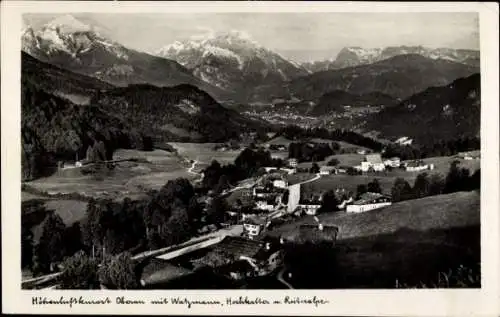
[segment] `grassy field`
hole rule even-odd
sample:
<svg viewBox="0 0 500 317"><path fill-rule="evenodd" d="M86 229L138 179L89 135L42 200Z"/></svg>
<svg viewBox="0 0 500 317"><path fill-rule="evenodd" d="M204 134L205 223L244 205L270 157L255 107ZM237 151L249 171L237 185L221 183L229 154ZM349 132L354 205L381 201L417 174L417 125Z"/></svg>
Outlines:
<svg viewBox="0 0 500 317"><path fill-rule="evenodd" d="M35 180L26 184L48 194L63 194L78 193L85 196L92 197L103 197L120 199L126 196L132 196L142 193L146 189L156 189L164 185L170 180L181 177L192 179L197 176L187 172L186 164L182 164L170 158L163 158L157 159L149 157L148 159L156 160L152 163L123 162L116 164L114 169L104 176L102 180L95 179L94 177L81 175L77 176L61 176L56 174L48 177Z"/></svg>
<svg viewBox="0 0 500 317"><path fill-rule="evenodd" d="M242 150L218 151L213 149L218 143L184 143L172 142L168 143L175 148L181 156L183 156L191 160L196 160L201 162L210 164L213 160L217 160L219 163L224 164L233 163L236 158Z"/></svg>
<svg viewBox="0 0 500 317"><path fill-rule="evenodd" d="M141 151L133 149L117 149L113 154L113 159L117 160L122 159L129 159L136 158L143 159L151 163L160 164L163 166L166 165L181 168L182 166L179 161L179 157L175 154L164 150L158 149L151 151Z"/></svg>
<svg viewBox="0 0 500 317"><path fill-rule="evenodd" d="M451 157L434 157L423 160L427 163L431 163L435 165L435 169L415 172L410 172L400 169L394 169L390 171L366 173L362 175L349 175L345 174L329 175L323 176L319 179L310 183L304 184L302 189L305 193L322 192L332 189L341 188L355 192L358 185L363 184L367 184L375 179L378 179L383 192L389 194L396 178L404 178L412 187L418 174L425 172L429 175L437 173L445 177L449 171L450 165L457 158ZM471 174L480 167L480 160L457 160L461 162L459 166L469 169ZM346 154L345 156L353 156L358 154Z"/></svg>
<svg viewBox="0 0 500 317"><path fill-rule="evenodd" d="M299 183L306 181L315 177L315 174L307 173L297 173L295 174L287 175L286 177L289 183L289 185L291 185ZM305 183L304 187L306 185Z"/></svg>
<svg viewBox="0 0 500 317"><path fill-rule="evenodd" d="M360 165L360 162L364 160L365 156L360 154L354 153L350 153L352 154L342 154L332 155L325 158L325 160L316 162L319 166L327 165L327 164L331 159L335 158L340 161L339 162L338 166L344 166L348 167L353 166ZM311 162L302 162L297 165L301 168L309 168L311 167L313 163Z"/></svg>
<svg viewBox="0 0 500 317"><path fill-rule="evenodd" d="M334 225L340 227L338 240L392 233L402 228L418 230L441 229L445 228L478 225L480 221L480 196L478 192L460 192L444 195L432 196L419 199L400 202L382 209L361 213L350 213L342 212L322 214L317 216L323 224ZM272 236L287 235L294 236L297 232L299 224L315 223L311 216L306 216L297 221L279 226L268 233Z"/></svg>
<svg viewBox="0 0 500 317"><path fill-rule="evenodd" d="M288 269L293 273L292 285L297 288L396 288L396 281L410 285L417 285L422 282L429 285L429 281L437 281L439 273L458 268L461 265L478 270L480 259L480 195L476 192L460 192L451 194L435 196L397 203L387 208L358 214L335 213L319 215L320 221L324 224L332 224L340 228L338 241L336 247L327 246L295 245L287 254ZM275 228L267 235L294 237L297 233L298 225L302 223L314 223L313 217L304 217L298 221Z"/></svg>

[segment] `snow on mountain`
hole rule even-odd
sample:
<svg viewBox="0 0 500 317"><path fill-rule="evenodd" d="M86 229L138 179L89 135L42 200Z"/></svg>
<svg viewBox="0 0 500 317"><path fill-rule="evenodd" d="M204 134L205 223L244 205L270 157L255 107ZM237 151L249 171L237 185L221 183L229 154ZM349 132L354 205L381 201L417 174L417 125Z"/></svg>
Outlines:
<svg viewBox="0 0 500 317"><path fill-rule="evenodd" d="M298 76L309 74L303 67L262 46L251 38L248 33L240 31L230 31L219 33L213 32L203 37L196 36L184 41L177 41L161 48L154 53L158 56L175 60L187 68L192 70L194 75L219 87L234 91L239 91L249 89L253 87L275 81L287 81Z"/></svg>
<svg viewBox="0 0 500 317"><path fill-rule="evenodd" d="M328 60L305 63L302 65L312 72L349 67L368 64L387 59L400 55L413 54L418 54L431 59L442 59L465 64L472 66L479 66L479 51L461 49L439 48L433 49L420 46L392 46L394 47L377 48L345 47L339 52L334 60Z"/></svg>
<svg viewBox="0 0 500 317"><path fill-rule="evenodd" d="M67 14L67 15L60 16L51 21L47 24L46 24L45 28L52 29L58 29L60 32L68 34L68 33L83 32L87 32L92 30L92 27L83 23L75 18L71 15Z"/></svg>
<svg viewBox="0 0 500 317"><path fill-rule="evenodd" d="M228 98L228 93L195 77L192 72L174 61L131 49L127 48L104 35L107 31L96 26L84 23L69 14L58 17L35 30L27 26L22 34L22 50L39 60L73 72L97 78L115 85L122 86L147 83L158 86L172 86L182 84L190 84L206 91L215 97L221 99ZM221 49L214 53L221 54Z"/></svg>
<svg viewBox="0 0 500 317"><path fill-rule="evenodd" d="M103 48L120 59L128 60L127 49L121 45L101 36L95 27L83 23L70 15L64 15L58 17L44 25L40 29L35 31L31 28L27 28L22 34L23 44L22 49L27 52L39 58L47 54L44 59L50 58L52 56L62 54L66 54L74 59L78 60L80 54L87 52L98 47Z"/></svg>

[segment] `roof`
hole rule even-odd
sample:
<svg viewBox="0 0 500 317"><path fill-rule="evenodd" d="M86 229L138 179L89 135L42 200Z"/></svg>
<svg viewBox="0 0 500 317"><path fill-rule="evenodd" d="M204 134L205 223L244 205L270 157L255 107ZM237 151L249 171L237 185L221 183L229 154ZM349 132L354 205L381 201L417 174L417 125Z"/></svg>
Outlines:
<svg viewBox="0 0 500 317"><path fill-rule="evenodd" d="M144 268L141 275L141 283L144 283L144 285L150 285L164 283L192 273L192 271L185 268L176 266L167 261L155 258L153 258Z"/></svg>
<svg viewBox="0 0 500 317"><path fill-rule="evenodd" d="M262 225L264 225L266 223L266 219L260 217L250 216L252 217L248 217L242 222L245 224Z"/></svg>
<svg viewBox="0 0 500 317"><path fill-rule="evenodd" d="M425 166L426 164L425 162L421 161L413 161L406 163L407 168L408 167L412 167Z"/></svg>
<svg viewBox="0 0 500 317"><path fill-rule="evenodd" d="M320 169L320 171L329 171L336 170L336 167L334 166L328 166L324 165L326 166L321 166Z"/></svg>
<svg viewBox="0 0 500 317"><path fill-rule="evenodd" d="M374 164L383 164L383 162L380 154L370 154L366 155L366 161L371 163Z"/></svg>
<svg viewBox="0 0 500 317"><path fill-rule="evenodd" d="M360 199L359 199L352 203L354 205L361 205L366 204L374 200L375 199L385 197L385 198L389 198L388 196L378 193L368 192L361 195Z"/></svg>
<svg viewBox="0 0 500 317"><path fill-rule="evenodd" d="M268 250L266 248L266 242L262 241L253 240L242 237L234 236L226 236L223 240L214 247L213 251L217 252L220 251L231 254L236 257L240 257L243 256L256 259L259 258L264 258L271 252L276 249L276 244L271 244L272 249Z"/></svg>

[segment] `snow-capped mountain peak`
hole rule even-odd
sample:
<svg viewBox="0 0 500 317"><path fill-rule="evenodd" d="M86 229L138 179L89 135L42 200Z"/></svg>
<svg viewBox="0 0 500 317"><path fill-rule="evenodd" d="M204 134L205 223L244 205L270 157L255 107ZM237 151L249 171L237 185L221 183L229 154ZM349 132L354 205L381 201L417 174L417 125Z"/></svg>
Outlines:
<svg viewBox="0 0 500 317"><path fill-rule="evenodd" d="M77 19L69 14L57 17L46 24L36 31L27 27L22 36L23 42L23 50L35 56L46 55L51 56L61 54L66 54L78 61L81 55L94 49L102 49L107 51L119 58L126 60L128 59L127 50L123 46L104 37L98 32L96 27L84 23Z"/></svg>
<svg viewBox="0 0 500 317"><path fill-rule="evenodd" d="M234 30L226 32L208 32L203 36L195 36L183 41L176 41L157 50L155 54L161 57L175 60L182 65L193 71L196 76L217 86L226 89L233 89L235 85L251 85L249 81L260 83L268 81L286 81L299 75L304 75L308 72L300 66L289 61L280 55L264 47L254 40L251 35L244 31Z"/></svg>
<svg viewBox="0 0 500 317"><path fill-rule="evenodd" d="M44 27L50 29L59 29L59 31L63 33L67 33L86 32L93 31L92 27L78 20L70 14L66 14L58 17L54 19L47 23Z"/></svg>
<svg viewBox="0 0 500 317"><path fill-rule="evenodd" d="M434 49L421 46L404 46L393 46L382 48L344 47L337 55L335 59L314 62L304 63L303 66L313 72L331 69L336 69L361 65L369 64L394 57L399 55L416 54L432 59L443 59L455 62L467 64L473 66L479 66L479 51L471 50L464 50L445 48L438 48Z"/></svg>

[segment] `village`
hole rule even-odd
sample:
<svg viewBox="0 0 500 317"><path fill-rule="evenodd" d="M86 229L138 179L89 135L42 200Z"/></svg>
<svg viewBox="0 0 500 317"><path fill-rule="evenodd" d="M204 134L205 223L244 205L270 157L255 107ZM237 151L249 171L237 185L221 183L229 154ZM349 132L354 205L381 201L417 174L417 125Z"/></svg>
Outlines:
<svg viewBox="0 0 500 317"><path fill-rule="evenodd" d="M275 279L279 288L294 288L287 280L291 278L292 273L287 271L285 263L285 248L288 243L319 241L327 242L334 248L337 236L343 228L334 223L323 223L316 215L332 212L350 214L362 213L384 208L392 205L393 199L391 193L378 187L372 192L369 187L361 193L335 182L319 190L311 186L322 180L330 181L346 177L355 179L357 175L366 175L375 178L394 173L401 175L434 170L434 164L419 160L402 161L397 157L383 159L381 154L362 148L349 149L362 160L349 166L337 164L330 164L325 160L320 166L315 163L305 165L294 158L287 158L285 166L278 167L272 166L261 168L261 175L253 179L242 181L240 186L224 190L219 194L209 194L204 202L208 204L216 197L224 198L228 202L223 221L219 226L209 225L201 229L199 235L183 243L134 255L133 259L139 263L145 263L141 274L140 283L143 288L162 288L183 287L196 276L197 281L208 279L208 284L220 286L221 281L227 287L240 287L260 278ZM23 281L23 288L33 288L58 287L51 282L58 274ZM287 223L292 224L300 219L307 219L311 221L297 225L298 234L292 237L273 233L274 228ZM285 153L288 149L289 143L285 142L281 145L278 138L261 146L265 149L275 153ZM479 160L479 152L467 152L456 156L463 160ZM62 169L86 166L93 160L88 152L86 158ZM404 137L394 141L399 144L408 144L412 141ZM216 151L226 151L226 147L218 146ZM200 180L204 178L203 171L200 175ZM326 197L333 194L334 198Z"/></svg>

